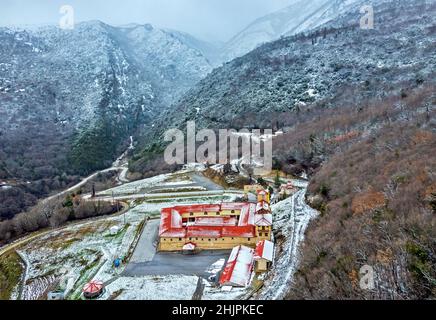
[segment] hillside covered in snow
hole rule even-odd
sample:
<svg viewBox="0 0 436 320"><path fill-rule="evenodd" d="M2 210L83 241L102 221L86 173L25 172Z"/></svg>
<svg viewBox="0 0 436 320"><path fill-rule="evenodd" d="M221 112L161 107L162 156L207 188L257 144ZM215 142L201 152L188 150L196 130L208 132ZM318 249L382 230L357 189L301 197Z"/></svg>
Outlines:
<svg viewBox="0 0 436 320"><path fill-rule="evenodd" d="M288 36L313 29L335 18L349 9L353 6L357 7L359 0L295 0L291 5L283 9L260 18L252 23L226 43L222 49L222 57L223 61L229 61L235 58L242 56L256 48L259 45L277 40L281 37Z"/></svg>
<svg viewBox="0 0 436 320"><path fill-rule="evenodd" d="M322 214L309 225L303 251L303 259L285 297L303 299L421 299L434 297L436 271L434 235L436 193L434 176L436 135L435 126L435 84L436 1L400 1L378 0L374 3L375 28L369 31L359 27L360 7L355 7L338 18L310 32L301 33L266 44L216 69L183 97L162 118L160 128L169 122L172 127L185 128L187 121L196 120L197 127L218 128L265 128L282 129L285 133L273 141L273 167L292 174L309 173L308 202ZM362 290L359 284L359 271L366 266L371 266L376 273L373 290ZM142 168L139 162L130 166L133 170ZM156 143L162 132L154 131Z"/></svg>
<svg viewBox="0 0 436 320"><path fill-rule="evenodd" d="M4 180L7 187L0 189L0 198L4 198L7 212L12 215L35 201L35 196L42 196L51 190L64 187L74 180L74 175L83 175L109 166L126 147L130 136L137 136L161 110L172 103L192 86L210 72L212 67L208 60L197 48L192 37L182 37L174 32L157 29L149 25L135 25L115 27L96 21L79 23L74 30L62 30L57 27L41 27L30 30L0 28L0 179ZM6 203L15 197L17 204L13 208Z"/></svg>

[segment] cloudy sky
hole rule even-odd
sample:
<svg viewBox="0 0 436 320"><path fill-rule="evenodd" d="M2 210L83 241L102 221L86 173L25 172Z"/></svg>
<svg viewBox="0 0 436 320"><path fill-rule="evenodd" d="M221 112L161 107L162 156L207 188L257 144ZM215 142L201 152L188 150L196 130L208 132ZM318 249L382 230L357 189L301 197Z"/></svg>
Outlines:
<svg viewBox="0 0 436 320"><path fill-rule="evenodd" d="M58 23L60 16L59 10L62 5L70 5L74 7L76 21L99 20L115 25L131 23L150 23L156 26L170 28L187 32L199 37L222 41L227 40L257 18L284 7L297 0L0 0L0 25L17 25L54 24Z"/></svg>

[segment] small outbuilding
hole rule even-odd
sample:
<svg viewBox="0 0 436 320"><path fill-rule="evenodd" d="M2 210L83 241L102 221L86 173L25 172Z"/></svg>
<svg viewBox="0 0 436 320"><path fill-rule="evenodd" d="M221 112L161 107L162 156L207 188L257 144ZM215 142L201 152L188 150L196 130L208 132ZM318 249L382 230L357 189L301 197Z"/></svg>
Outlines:
<svg viewBox="0 0 436 320"><path fill-rule="evenodd" d="M195 254L197 249L197 245L196 244L192 242L187 242L182 248L182 253L185 254Z"/></svg>
<svg viewBox="0 0 436 320"><path fill-rule="evenodd" d="M120 229L118 226L112 226L109 231L111 236L117 235L119 233Z"/></svg>
<svg viewBox="0 0 436 320"><path fill-rule="evenodd" d="M93 299L97 298L102 294L104 289L104 285L103 282L95 280L93 280L85 285L83 288L83 296L87 299Z"/></svg>
<svg viewBox="0 0 436 320"><path fill-rule="evenodd" d="M241 287L245 287L250 283L253 266L253 262L254 250L248 247L241 245L234 248L231 253L227 263L222 273L219 281L221 286Z"/></svg>
<svg viewBox="0 0 436 320"><path fill-rule="evenodd" d="M256 272L264 272L268 270L273 261L274 251L274 245L271 241L265 240L264 240L257 243L256 248L254 252L254 260L256 263L256 267L255 265Z"/></svg>

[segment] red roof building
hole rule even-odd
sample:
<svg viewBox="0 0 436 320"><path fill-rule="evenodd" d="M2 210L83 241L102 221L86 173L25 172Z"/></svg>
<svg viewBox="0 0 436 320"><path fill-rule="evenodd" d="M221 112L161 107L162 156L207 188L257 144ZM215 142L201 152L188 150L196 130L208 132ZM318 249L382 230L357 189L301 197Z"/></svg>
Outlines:
<svg viewBox="0 0 436 320"><path fill-rule="evenodd" d="M85 285L83 288L83 293L84 297L88 299L92 299L96 298L101 295L102 291L103 293L104 286L103 282L94 280Z"/></svg>
<svg viewBox="0 0 436 320"><path fill-rule="evenodd" d="M260 272L258 273L264 272L268 270L273 261L274 253L274 245L271 241L265 240L264 240L257 243L254 253L255 268L256 272Z"/></svg>
<svg viewBox="0 0 436 320"><path fill-rule="evenodd" d="M256 213L256 204L249 203L241 204L234 204L227 203L220 205L209 205L193 206L178 206L171 208L162 209L159 233L160 237L172 237L176 238L193 237L213 237L230 236L255 237L255 227L257 220L263 225L267 224L271 225L273 216L269 215L265 219L261 219L262 215ZM226 210L233 209L240 210L239 216L204 216L196 217L190 222L183 218L183 214L194 212L211 212L218 213L224 211L223 207Z"/></svg>
<svg viewBox="0 0 436 320"><path fill-rule="evenodd" d="M264 240L257 243L256 248L254 252L254 260L257 260L264 259L270 262L274 261L273 260L274 250L274 245L272 242L267 240Z"/></svg>
<svg viewBox="0 0 436 320"><path fill-rule="evenodd" d="M264 200L261 204L251 203L233 203L189 205L162 209L159 232L160 241L159 246L159 251L177 251L182 250L183 245L189 242L194 242L199 249L231 249L236 245L241 244L254 247L257 241L265 239L270 239L271 232L272 218L271 212L267 203Z"/></svg>
<svg viewBox="0 0 436 320"><path fill-rule="evenodd" d="M253 267L254 250L245 246L240 245L234 248L231 253L227 263L221 275L219 282L222 286L233 286L244 287L248 285L250 281Z"/></svg>

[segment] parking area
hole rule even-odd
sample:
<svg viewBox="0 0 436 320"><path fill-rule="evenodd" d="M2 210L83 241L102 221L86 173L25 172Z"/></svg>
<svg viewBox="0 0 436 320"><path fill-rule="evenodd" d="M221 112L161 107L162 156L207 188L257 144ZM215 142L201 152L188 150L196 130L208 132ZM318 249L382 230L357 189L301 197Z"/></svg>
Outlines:
<svg viewBox="0 0 436 320"><path fill-rule="evenodd" d="M230 254L229 250L218 251L203 251L195 255L185 255L181 253L156 253L151 261L137 263L133 262L129 263L122 275L126 276L166 275L175 275L179 274L184 275L195 275L200 277L207 278L213 274L219 273L225 264Z"/></svg>
<svg viewBox="0 0 436 320"><path fill-rule="evenodd" d="M180 253L156 252L157 240L158 236L159 220L150 220L144 227L143 231L133 254L127 266L122 275L131 277L151 275L195 275L200 277L207 278L213 274L219 274L228 258L232 250L202 251L194 255L188 255Z"/></svg>
<svg viewBox="0 0 436 320"><path fill-rule="evenodd" d="M147 221L144 227L141 235L134 251L130 260L130 264L135 264L147 262L152 261L156 251L158 232L160 221L157 219L153 220Z"/></svg>

